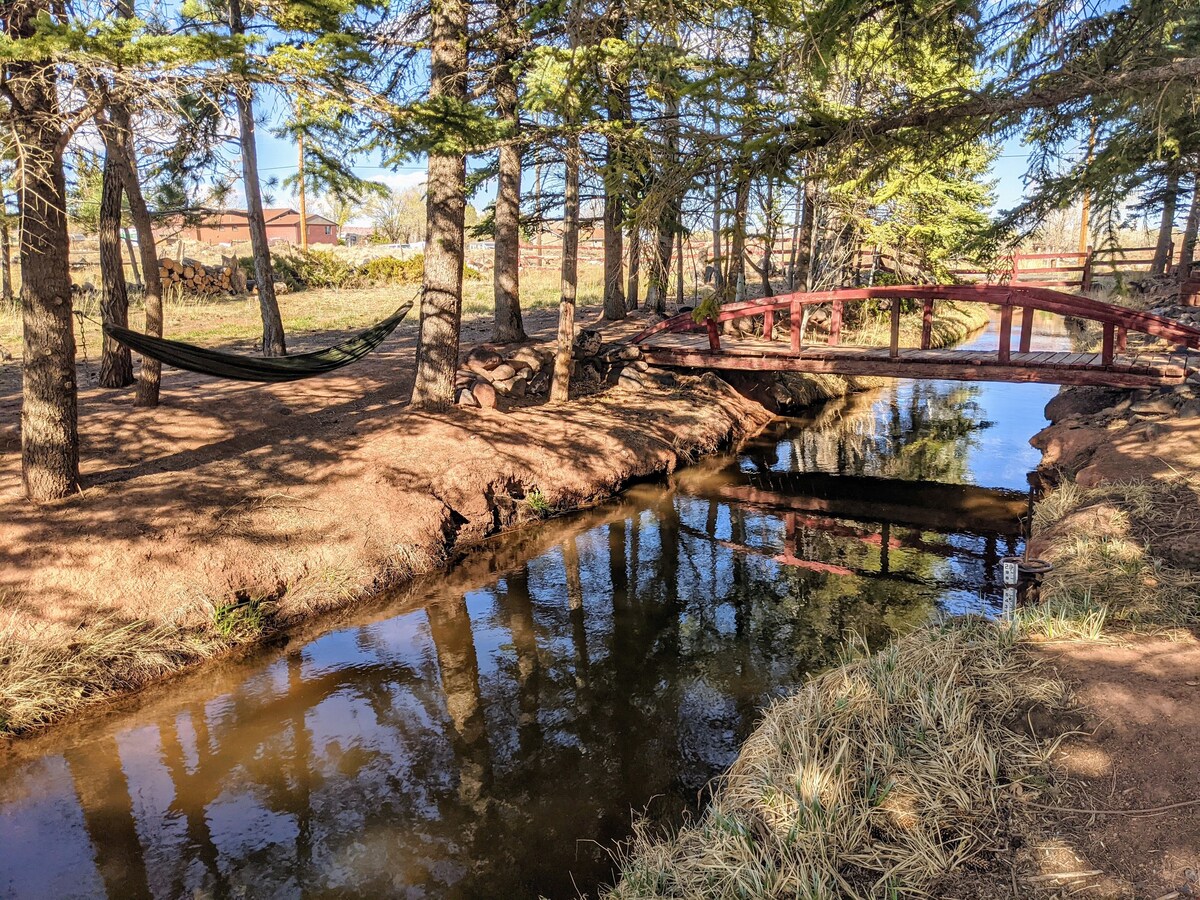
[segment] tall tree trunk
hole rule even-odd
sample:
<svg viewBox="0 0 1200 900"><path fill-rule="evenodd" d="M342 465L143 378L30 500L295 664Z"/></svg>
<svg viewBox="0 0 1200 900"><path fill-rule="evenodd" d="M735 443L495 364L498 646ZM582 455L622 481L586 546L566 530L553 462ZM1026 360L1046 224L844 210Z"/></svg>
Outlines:
<svg viewBox="0 0 1200 900"><path fill-rule="evenodd" d="M774 293L771 282L771 271L773 264L773 245L775 240L777 228L777 219L774 207L774 180L768 176L766 180L766 188L765 199L763 208L765 232L764 239L764 247L760 275L764 297L773 297Z"/></svg>
<svg viewBox="0 0 1200 900"><path fill-rule="evenodd" d="M641 235L640 228L635 222L634 227L630 229L628 257L628 276L626 296L627 307L630 311L638 309L640 292L641 246Z"/></svg>
<svg viewBox="0 0 1200 900"><path fill-rule="evenodd" d="M669 196L661 200L662 207L657 224L656 253L651 260L646 306L658 314L665 314L672 251L676 233L679 229L681 198L675 191L674 182L670 180L668 187ZM679 158L679 114L678 99L673 90L664 84L664 125L666 132L664 155L664 167L671 171L676 168ZM676 174L669 170L669 178L674 179Z"/></svg>
<svg viewBox="0 0 1200 900"><path fill-rule="evenodd" d="M613 321L625 318L627 310L623 276L623 221L623 187L625 178L621 161L621 150L610 129L606 142L606 152L604 172L604 318ZM609 86L606 99L608 122L625 121L628 91L625 72L623 68ZM610 14L613 19L612 36L621 39L625 38L627 23L623 2L618 2Z"/></svg>
<svg viewBox="0 0 1200 900"><path fill-rule="evenodd" d="M495 230L494 265L494 320L493 339L499 343L525 340L519 293L521 181L522 175L522 152L519 144L507 143L500 148L498 185L494 216ZM495 81L496 109L497 117L508 124L508 138L515 141L520 131L517 83L512 69L521 51L518 22L520 14L517 0L498 0L496 7L498 22L497 36L498 52Z"/></svg>
<svg viewBox="0 0 1200 900"><path fill-rule="evenodd" d="M140 258L144 293L145 334L160 338L163 333L162 285L151 216L141 187L136 148L133 135L131 112L123 100L109 100L107 104L109 118L97 115L96 122L104 140L107 156L112 158L119 171L133 226L138 236L138 254ZM135 398L135 406L152 407L159 403L161 363L148 357L142 357ZM132 6L122 1L118 8L124 17L132 17Z"/></svg>
<svg viewBox="0 0 1200 900"><path fill-rule="evenodd" d="M22 480L27 497L36 502L66 497L78 490L77 390L63 154L67 142L59 118L54 64L21 59L7 63L5 86L13 135L20 149L20 254L23 319L23 376L21 428ZM11 3L4 17L5 35L20 42L35 35L35 17L46 11L45 3Z"/></svg>
<svg viewBox="0 0 1200 900"><path fill-rule="evenodd" d="M797 290L805 291L813 289L813 245L815 226L816 198L817 194L815 180L810 176L805 179L803 189L803 207L798 235L798 247L794 285Z"/></svg>
<svg viewBox="0 0 1200 900"><path fill-rule="evenodd" d="M437 408L452 405L460 339L466 194L465 154L440 152L429 155L427 187L427 224L416 375L411 405L418 408ZM466 103L467 3L463 0L433 0L431 10L431 69L430 98L446 97L451 102Z"/></svg>
<svg viewBox="0 0 1200 900"><path fill-rule="evenodd" d="M302 252L307 252L309 248L308 235L306 187L305 180L305 147L304 134L301 130L297 135L298 155L297 190L299 222L299 243Z"/></svg>
<svg viewBox="0 0 1200 900"><path fill-rule="evenodd" d="M4 204L4 209L0 211L0 301L11 302L14 298L12 278L11 251L10 243L11 239L9 223L7 212L6 199L0 196L0 203Z"/></svg>
<svg viewBox="0 0 1200 900"><path fill-rule="evenodd" d="M1182 241L1181 252L1180 275L1181 279L1187 278L1191 275L1197 242L1197 235L1200 228L1200 169L1193 173L1192 196Z"/></svg>
<svg viewBox="0 0 1200 900"><path fill-rule="evenodd" d="M565 170L560 312L557 339L557 345L550 396L551 402L564 402L568 400L573 363L575 308L577 288L579 224L579 139L577 133L573 132L567 138Z"/></svg>
<svg viewBox="0 0 1200 900"><path fill-rule="evenodd" d="M258 171L253 104L253 88L248 80L244 79L235 88L235 100L238 116L243 178L247 204L247 214L263 330L262 351L265 356L282 356L286 354L284 332L276 295ZM240 35L245 33L242 12L242 0L229 0L229 21L231 34Z"/></svg>
<svg viewBox="0 0 1200 900"><path fill-rule="evenodd" d="M677 237L676 274L676 300L677 306L683 306L685 303L685 262L684 257L685 237L681 228Z"/></svg>
<svg viewBox="0 0 1200 900"><path fill-rule="evenodd" d="M1155 275L1166 275L1171 266L1173 231L1179 185L1179 175L1177 171L1171 171L1167 174L1162 213L1155 253L1151 263L1150 272Z"/></svg>
<svg viewBox="0 0 1200 900"><path fill-rule="evenodd" d="M115 160L111 153L106 153L103 169L98 235L99 243L99 259L102 285L101 316L104 324L126 327L128 323L128 294L123 265L121 231L121 215L122 187L121 164ZM102 387L119 388L133 383L132 357L129 348L105 335L103 342L98 381Z"/></svg>
<svg viewBox="0 0 1200 900"><path fill-rule="evenodd" d="M746 238L750 185L749 173L740 163L735 186L734 216L726 293L732 292L735 300L744 299L746 284Z"/></svg>

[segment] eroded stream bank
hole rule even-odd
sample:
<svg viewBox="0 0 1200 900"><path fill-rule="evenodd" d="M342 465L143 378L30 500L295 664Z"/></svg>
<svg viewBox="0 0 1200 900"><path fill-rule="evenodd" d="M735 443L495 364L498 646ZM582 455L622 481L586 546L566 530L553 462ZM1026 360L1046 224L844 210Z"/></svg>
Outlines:
<svg viewBox="0 0 1200 900"><path fill-rule="evenodd" d="M1000 603L996 559L1021 547L1014 518L1025 508L1021 491L1038 456L1027 444L1053 387L898 383L883 391L826 405L805 419L782 422L732 456L682 471L667 485L640 485L615 504L499 538L446 575L424 580L325 633L260 659L222 666L86 731L68 729L25 744L0 781L0 888L14 893L101 896L258 893L285 896L324 890L372 895L565 896L603 884L613 876L612 841L628 836L632 810L646 809L655 826L676 824L701 801L704 786L733 760L769 700L798 688L810 674L835 663L850 629L877 646L944 609L993 613ZM914 501L911 484L941 482L939 509ZM955 506L995 512L950 523L940 516ZM885 518L863 510L863 489L888 506ZM46 858L48 833L59 848Z"/></svg>

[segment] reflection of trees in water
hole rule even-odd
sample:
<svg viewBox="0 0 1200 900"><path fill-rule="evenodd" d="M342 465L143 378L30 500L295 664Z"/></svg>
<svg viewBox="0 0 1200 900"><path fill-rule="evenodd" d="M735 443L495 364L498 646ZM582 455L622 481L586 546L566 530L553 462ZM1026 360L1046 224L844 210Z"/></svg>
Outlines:
<svg viewBox="0 0 1200 900"><path fill-rule="evenodd" d="M882 390L883 403L878 394L829 404L816 413L815 426L797 430L791 440L795 470L952 482L968 481L967 453L976 444L975 434L993 425L983 417L977 399L982 389L969 383L918 381L894 384Z"/></svg>
<svg viewBox="0 0 1200 900"><path fill-rule="evenodd" d="M729 760L766 699L833 661L847 629L883 641L892 626L929 614L929 598L910 584L884 585L779 565L781 520L719 503L664 494L651 510L576 535L568 533L556 550L509 569L493 584L473 592L470 611L460 589L409 615L340 633L349 661L322 658L319 641L274 663L276 678L261 677L213 706L198 702L162 724L158 763L122 772L114 746L100 744L72 764L99 866L113 896L137 896L143 883L167 885L170 895L315 892L402 893L406 886L465 896L568 894L608 875L610 842L628 834L631 811L652 800L655 813L675 817ZM161 820L136 821L130 796L166 778L175 792ZM816 552L844 551L866 565L873 550L858 541L829 539ZM144 857L139 835L174 841L168 851ZM221 829L251 829L259 818L275 824L253 839ZM179 730L189 722L196 733L193 762Z"/></svg>

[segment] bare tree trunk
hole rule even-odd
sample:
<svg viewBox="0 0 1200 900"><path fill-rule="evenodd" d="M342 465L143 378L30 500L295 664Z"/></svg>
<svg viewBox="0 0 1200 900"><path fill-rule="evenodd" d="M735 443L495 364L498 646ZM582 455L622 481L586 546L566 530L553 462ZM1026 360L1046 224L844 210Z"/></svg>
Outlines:
<svg viewBox="0 0 1200 900"><path fill-rule="evenodd" d="M568 400L573 363L574 331L578 268L579 212L579 137L573 132L567 137L564 196L564 222L562 248L561 293L557 345L550 396L551 402L564 402Z"/></svg>
<svg viewBox="0 0 1200 900"><path fill-rule="evenodd" d="M675 238L673 225L674 219L671 210L666 210L658 223L655 253L651 260L649 283L646 299L646 307L659 314L665 314L671 257Z"/></svg>
<svg viewBox="0 0 1200 900"><path fill-rule="evenodd" d="M683 306L685 302L684 273L684 248L685 242L682 228L678 233L677 245L676 268L676 300L677 306Z"/></svg>
<svg viewBox="0 0 1200 900"><path fill-rule="evenodd" d="M775 240L777 228L776 212L774 208L774 180L768 176L766 180L766 192L763 210L765 227L764 246L760 276L762 284L764 297L773 297L774 293L771 281L771 271L773 263L773 245Z"/></svg>
<svg viewBox="0 0 1200 900"><path fill-rule="evenodd" d="M1162 214L1155 253L1151 263L1150 273L1156 275L1166 275L1170 268L1172 256L1172 242L1174 221L1176 210L1179 185L1179 172L1171 171L1167 175Z"/></svg>
<svg viewBox="0 0 1200 900"><path fill-rule="evenodd" d="M522 159L519 145L507 143L500 147L498 189L495 203L494 294L495 304L493 338L499 343L525 340L519 293L520 236L520 218ZM519 133L518 94L516 81L512 68L521 51L518 24L520 14L517 0L498 0L496 7L498 19L498 56L495 80L496 108L498 118L509 124L509 139L515 139Z"/></svg>
<svg viewBox="0 0 1200 900"><path fill-rule="evenodd" d="M11 302L14 298L12 278L12 273L9 219L7 213L6 199L0 196L0 202L4 207L0 212L0 300Z"/></svg>
<svg viewBox="0 0 1200 900"><path fill-rule="evenodd" d="M1197 241L1197 235L1200 228L1200 170L1193 173L1193 185L1188 217L1186 222L1182 240L1181 253L1180 276L1182 280L1191 276Z"/></svg>
<svg viewBox="0 0 1200 900"><path fill-rule="evenodd" d="M816 195L816 184L811 176L804 180L803 195L803 207L798 236L798 249L794 284L796 289L803 291L812 290L813 263L813 243L815 227Z"/></svg>
<svg viewBox="0 0 1200 900"><path fill-rule="evenodd" d="M460 339L466 194L465 154L444 152L429 154L427 189L427 224L416 375L411 404L417 408L438 408L452 405ZM431 69L430 98L445 97L452 102L466 102L467 35L467 4L462 0L433 0L431 12Z"/></svg>
<svg viewBox="0 0 1200 900"><path fill-rule="evenodd" d="M626 296L627 308L631 311L639 308L640 286L641 242L640 228L636 225L630 230L629 243L628 278Z"/></svg>
<svg viewBox="0 0 1200 900"><path fill-rule="evenodd" d="M63 154L66 141L60 124L53 64L20 59L6 63L4 87L14 136L21 152L19 197L22 216L20 235L21 290L23 314L23 378L21 431L22 481L27 497L34 502L63 498L78 491L77 390ZM47 9L42 3L11 4L4 19L5 35L19 41L33 37L36 17Z"/></svg>
<svg viewBox="0 0 1200 900"><path fill-rule="evenodd" d="M306 187L305 180L305 147L304 134L301 130L297 136L298 156L297 192L299 221L299 244L302 252L307 252L309 248L308 235Z"/></svg>
<svg viewBox="0 0 1200 900"><path fill-rule="evenodd" d="M623 274L623 221L623 187L624 177L621 166L620 149L615 143L611 130L606 141L606 153L604 173L604 318L610 320L622 320L627 313ZM607 92L607 117L609 122L623 121L628 103L628 90L623 72ZM614 37L624 40L627 24L623 3L618 3L616 9L611 13L614 23L612 31Z"/></svg>
<svg viewBox="0 0 1200 900"><path fill-rule="evenodd" d="M734 217L726 293L732 290L737 301L743 299L746 282L746 237L750 182L748 171L740 171L736 180L735 191Z"/></svg>
<svg viewBox="0 0 1200 900"><path fill-rule="evenodd" d="M792 245L789 257L788 270L788 286L791 291L795 291L797 287L797 270L800 224L802 213L802 202L803 194L801 189L796 190L796 207L791 236Z"/></svg>
<svg viewBox="0 0 1200 900"><path fill-rule="evenodd" d="M252 85L244 80L236 86L235 97L239 124L243 179L247 205L247 216L251 242L260 310L263 326L262 352L266 356L282 356L286 354L285 337L276 295L258 172ZM230 33L241 35L245 33L242 15L242 0L229 0Z"/></svg>
<svg viewBox="0 0 1200 900"><path fill-rule="evenodd" d="M104 324L126 327L128 323L128 294L123 265L121 234L122 177L120 171L121 165L107 152L103 166L101 200L99 210L99 259L102 285L101 316ZM103 342L99 373L100 386L111 388L126 387L134 382L131 353L129 348L105 335Z"/></svg>

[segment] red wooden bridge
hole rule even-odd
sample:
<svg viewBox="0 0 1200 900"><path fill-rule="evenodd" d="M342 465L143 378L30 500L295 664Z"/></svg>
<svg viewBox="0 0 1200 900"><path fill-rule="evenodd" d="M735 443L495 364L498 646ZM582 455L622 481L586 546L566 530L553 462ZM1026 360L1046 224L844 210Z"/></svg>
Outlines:
<svg viewBox="0 0 1200 900"><path fill-rule="evenodd" d="M644 359L652 365L681 368L795 372L907 378L1049 383L1137 388L1178 384L1200 369L1200 329L1160 316L1050 289L1015 285L905 285L791 294L725 305L716 316L697 323L688 311L653 325L630 339L641 347ZM932 349L931 345L937 300L999 306L999 342L995 350ZM1037 311L1097 323L1102 334L1101 351L1089 353L1031 351L1034 315ZM845 306L852 302L890 300L890 341L887 347L850 346L842 343ZM905 299L921 302L923 314L919 347L901 346L901 304ZM762 323L761 337L734 341L721 336L721 323L757 316ZM828 323L815 343L809 343L809 311L824 305L830 308ZM1131 331L1164 340L1166 348L1130 350L1126 340ZM789 341L773 340L778 320L787 314ZM1014 313L1021 311L1016 349L1013 345Z"/></svg>

